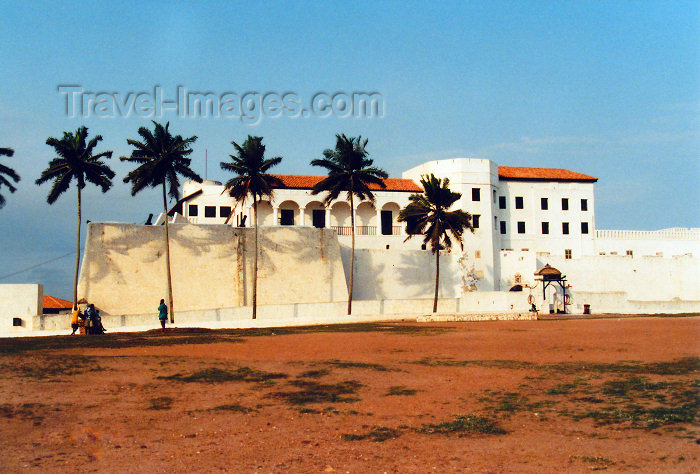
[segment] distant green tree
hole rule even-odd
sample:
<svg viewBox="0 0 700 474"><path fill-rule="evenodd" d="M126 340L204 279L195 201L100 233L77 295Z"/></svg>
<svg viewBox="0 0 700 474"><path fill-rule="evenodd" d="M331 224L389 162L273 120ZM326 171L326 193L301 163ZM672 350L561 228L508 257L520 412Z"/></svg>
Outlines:
<svg viewBox="0 0 700 474"><path fill-rule="evenodd" d="M245 203L248 196L252 196L253 204L254 250L254 271L253 286L252 319L257 319L257 287L258 265L258 230L257 205L261 198L265 196L272 198L274 186L282 185L281 180L273 175L267 174L268 170L282 161L281 157L265 159L265 147L262 143L263 137L248 136L241 146L234 141L231 142L237 153L231 156L232 162L220 162L221 169L235 173L235 177L226 182L225 186L231 196L238 202Z"/></svg>
<svg viewBox="0 0 700 474"><path fill-rule="evenodd" d="M352 237L348 304L347 315L351 314L352 308L354 273L355 231L354 198L374 203L375 198L368 185L373 184L385 188L384 180L389 176L384 170L373 166L373 160L369 158L366 150L367 138L363 141L361 136L356 138L347 137L343 134L337 134L335 149L326 149L323 153L324 158L312 160L311 165L325 168L329 176L316 184L312 191L313 195L323 192L328 193L324 199L324 203L327 207L334 201L338 199L341 193L345 192L351 208L351 233Z"/></svg>
<svg viewBox="0 0 700 474"><path fill-rule="evenodd" d="M5 165L0 164L0 188L4 185L9 189L10 193L14 193L16 189L12 184L6 177L6 176L13 180L16 183L20 181L20 176L11 168ZM0 156L5 156L12 157L14 154L14 150L9 148L0 148ZM4 207L6 203L4 196L0 193L0 208Z"/></svg>
<svg viewBox="0 0 700 474"><path fill-rule="evenodd" d="M398 220L407 223L407 240L417 234L424 235L423 243L430 245L432 253L436 255L436 273L433 312L437 312L439 279L439 262L440 250L449 249L452 245L451 235L463 248L462 236L465 230L473 231L470 213L460 210L449 211L450 207L461 197L461 193L451 191L448 186L449 178L439 179L432 174L428 176L422 176L420 182L425 192L412 194L409 198L410 203L400 211Z"/></svg>
<svg viewBox="0 0 700 474"><path fill-rule="evenodd" d="M132 182L131 194L134 195L147 187L162 187L165 237L167 283L168 292L167 299L170 315L170 322L174 324L174 316L169 239L167 208L167 195L177 201L180 184L178 174L197 182L202 182L202 178L190 168L191 159L187 157L192 153L191 145L197 140L196 136L185 138L179 135L173 136L169 130L169 121L165 126L153 120L154 128L153 132L145 127L141 127L137 130L142 140L127 139L127 143L134 147L129 157L120 157L120 160L139 164L136 168L129 172L123 180L126 183ZM170 186L166 194L166 184Z"/></svg>
<svg viewBox="0 0 700 474"><path fill-rule="evenodd" d="M112 150L95 154L94 149L102 139L102 135L97 135L87 143L88 129L84 126L77 129L75 133L65 132L61 139L50 137L46 140L46 144L52 147L58 156L49 161L49 167L42 171L41 176L36 180L36 184L40 185L50 180L54 181L47 198L48 204L53 204L61 194L67 190L74 179L77 183L78 215L76 247L76 257L73 290L73 305L77 305L77 288L80 254L81 214L81 192L88 182L100 187L103 193L107 192L112 186L112 179L115 174L108 165L103 162L102 158L111 158Z"/></svg>

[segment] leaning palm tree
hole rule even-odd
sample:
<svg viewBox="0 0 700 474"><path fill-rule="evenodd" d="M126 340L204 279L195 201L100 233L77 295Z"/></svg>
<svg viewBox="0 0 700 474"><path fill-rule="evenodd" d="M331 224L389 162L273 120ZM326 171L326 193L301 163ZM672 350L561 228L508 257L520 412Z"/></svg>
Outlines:
<svg viewBox="0 0 700 474"><path fill-rule="evenodd" d="M73 306L77 305L77 288L80 254L81 214L81 192L88 182L100 187L103 193L107 192L112 186L112 179L115 174L108 165L103 162L101 158L111 158L112 150L95 154L94 149L102 139L101 135L96 136L87 143L88 129L84 126L77 129L75 133L64 132L62 139L50 137L46 140L46 144L53 147L58 156L49 161L49 167L42 171L41 175L35 182L40 185L52 179L53 184L47 197L47 203L52 204L67 190L74 179L77 183L78 217L77 229L75 269L73 291Z"/></svg>
<svg viewBox="0 0 700 474"><path fill-rule="evenodd" d="M344 192L350 205L352 243L351 248L349 290L347 315L351 315L354 271L355 232L354 199L356 197L361 201L366 199L374 204L375 198L368 185L373 184L385 187L384 180L389 175L383 170L373 166L373 160L369 158L366 149L367 139L347 137L343 134L337 134L335 150L327 149L323 152L324 158L312 160L311 165L325 168L328 172L328 177L316 184L312 190L312 194L323 192L328 193L324 200L324 204L328 206Z"/></svg>
<svg viewBox="0 0 700 474"><path fill-rule="evenodd" d="M270 168L280 163L283 158L279 157L264 159L265 147L262 143L263 137L254 137L249 135L241 146L234 141L230 142L236 148L236 155L230 155L232 162L221 162L220 165L223 170L234 172L236 176L225 183L225 189L228 190L230 196L243 205L250 194L253 201L254 251L254 266L252 304L252 320L257 318L257 286L258 264L258 239L257 204L263 196L272 197L274 187L282 184L280 179L267 173Z"/></svg>
<svg viewBox="0 0 700 474"><path fill-rule="evenodd" d="M123 181L132 183L131 195L134 195L147 187L162 187L162 192L164 211L164 234L165 240L168 308L170 313L170 322L174 323L173 301L167 207L167 195L177 200L180 186L178 174L201 183L203 179L190 168L191 159L187 157L194 151L190 147L197 139L196 135L185 139L179 135L173 136L169 130L169 122L164 126L153 121L154 127L153 131L143 127L137 129L142 141L127 138L127 143L134 147L129 157L120 157L120 160L137 163L139 166L127 174ZM166 195L166 183L169 187Z"/></svg>
<svg viewBox="0 0 700 474"><path fill-rule="evenodd" d="M5 165L0 164L0 188L3 184L8 188L11 193L15 193L16 189L8 179L9 178L13 180L16 183L20 181L19 175L11 168ZM0 148L0 156L6 156L10 157L14 155L14 150L9 148ZM4 207L6 203L5 197L0 194L0 208Z"/></svg>
<svg viewBox="0 0 700 474"><path fill-rule="evenodd" d="M430 244L431 250L436 256L436 273L433 312L437 312L439 278L439 258L440 250L449 249L452 245L451 235L463 249L462 235L467 228L473 232L470 213L460 210L449 211L450 207L461 197L461 193L451 191L448 186L449 178L439 179L432 174L428 176L422 176L420 183L424 189L423 193L412 194L409 198L410 203L400 211L398 220L407 223L408 240L415 234L424 234L423 244Z"/></svg>

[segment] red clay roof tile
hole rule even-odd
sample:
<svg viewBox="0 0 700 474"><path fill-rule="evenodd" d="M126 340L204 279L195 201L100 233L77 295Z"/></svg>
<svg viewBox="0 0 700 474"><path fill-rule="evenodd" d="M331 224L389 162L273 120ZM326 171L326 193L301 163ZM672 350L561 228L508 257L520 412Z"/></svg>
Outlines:
<svg viewBox="0 0 700 474"><path fill-rule="evenodd" d="M48 295L43 295L43 309L72 309L72 302L55 297Z"/></svg>
<svg viewBox="0 0 700 474"><path fill-rule="evenodd" d="M499 178L503 180L528 180L561 181L579 181L596 182L597 178L583 174L564 169L548 168L514 167L506 166L499 166Z"/></svg>
<svg viewBox="0 0 700 474"><path fill-rule="evenodd" d="M283 185L278 188L282 189L312 189L317 183L326 178L326 176L292 175L273 175L282 180ZM412 192L420 192L423 190L415 183L411 179L388 178L384 180L385 188L370 183L369 188L373 190L393 191Z"/></svg>

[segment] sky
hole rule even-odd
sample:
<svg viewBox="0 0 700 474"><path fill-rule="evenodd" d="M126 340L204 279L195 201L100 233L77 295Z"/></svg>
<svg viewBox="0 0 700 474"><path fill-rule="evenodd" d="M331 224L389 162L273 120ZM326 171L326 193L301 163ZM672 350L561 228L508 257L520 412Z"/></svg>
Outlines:
<svg viewBox="0 0 700 474"><path fill-rule="evenodd" d="M137 129L154 121L169 122L173 133L196 137L191 167L203 176L222 181L229 178L217 165L233 152L231 141L243 142L247 135L263 136L268 155L284 157L275 173L323 174L308 163L334 144L335 133L366 137L371 158L392 176L428 160L461 157L489 158L501 165L566 168L596 177L596 227L600 229L653 229L700 226L700 2L639 1L279 2L96 2L0 2L0 146L14 148L15 156L1 159L22 177L15 194L0 188L8 203L0 212L0 283L43 283L45 293L71 300L77 216L75 185L50 206L45 202L50 186L33 184L54 154L45 141L82 126L103 137L96 150L115 152L108 162L117 175L112 189L104 195L92 185L83 192L83 220L142 223L162 207L158 190L147 190L133 197L122 179L132 166L117 159L131 153L126 138L137 138ZM166 102L179 96L178 87L187 92L211 92L217 97L249 97L261 113L238 118L241 109L216 117L165 109L149 116L148 96L156 87ZM280 113L275 97L287 94L309 111L313 97L338 97L337 107L308 115ZM378 93L382 99L381 115L343 114L342 99L355 93ZM257 103L265 94L271 97L267 113ZM67 110L77 96L87 107ZM140 92L141 109L130 105Z"/></svg>

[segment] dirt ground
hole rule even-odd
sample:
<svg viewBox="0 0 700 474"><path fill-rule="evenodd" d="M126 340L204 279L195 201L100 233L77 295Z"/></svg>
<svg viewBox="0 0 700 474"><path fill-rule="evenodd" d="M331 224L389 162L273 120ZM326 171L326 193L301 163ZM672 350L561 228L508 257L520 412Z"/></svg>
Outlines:
<svg viewBox="0 0 700 474"><path fill-rule="evenodd" d="M172 330L167 333L123 334L0 340L0 470L4 472L344 472L587 472L593 470L648 472L695 472L699 471L698 378L700 371L700 318L646 318L581 320L426 324L392 323L238 331Z"/></svg>

